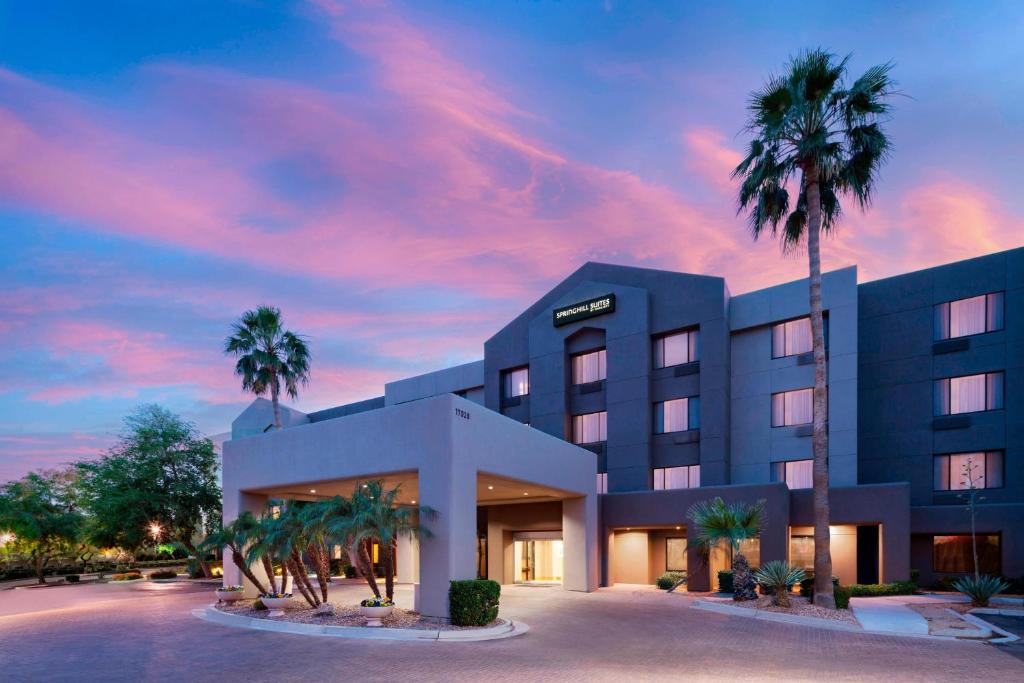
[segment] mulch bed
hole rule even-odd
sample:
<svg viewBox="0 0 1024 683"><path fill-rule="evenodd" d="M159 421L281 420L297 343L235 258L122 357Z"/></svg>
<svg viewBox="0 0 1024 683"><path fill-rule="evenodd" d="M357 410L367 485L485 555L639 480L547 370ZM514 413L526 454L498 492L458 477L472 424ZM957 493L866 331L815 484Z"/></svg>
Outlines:
<svg viewBox="0 0 1024 683"><path fill-rule="evenodd" d="M817 606L811 603L808 598L797 596L790 596L791 608L778 607L772 604L772 598L768 596L759 596L757 600L739 601L731 601L723 604L728 604L749 609L754 609L798 616L809 617L849 623L855 625L859 625L852 611L848 609L844 610L829 609Z"/></svg>
<svg viewBox="0 0 1024 683"><path fill-rule="evenodd" d="M367 619L360 614L358 606L331 603L334 607L334 614L318 614L304 603L295 599L293 607L286 608L283 616L275 619L289 622L336 626L365 626ZM382 620L383 628L391 628L458 631L492 627L506 623L504 619L497 619L486 627L466 626L457 626L424 618L417 612L395 607L391 614ZM218 603L216 608L226 613L259 619L269 619L268 610L255 610L250 601L240 601L235 603Z"/></svg>

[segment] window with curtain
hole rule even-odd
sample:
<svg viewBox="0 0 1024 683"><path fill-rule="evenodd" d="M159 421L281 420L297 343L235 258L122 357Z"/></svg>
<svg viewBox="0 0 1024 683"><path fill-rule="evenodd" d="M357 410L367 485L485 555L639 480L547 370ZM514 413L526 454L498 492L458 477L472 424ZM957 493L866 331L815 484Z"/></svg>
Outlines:
<svg viewBox="0 0 1024 683"><path fill-rule="evenodd" d="M941 379L935 380L934 386L935 392L935 414L940 416L1003 409L1003 398L1004 372L992 372L982 374Z"/></svg>
<svg viewBox="0 0 1024 683"><path fill-rule="evenodd" d="M606 355L606 349L602 349L572 356L572 370L573 384L583 384L603 380L607 378Z"/></svg>
<svg viewBox="0 0 1024 683"><path fill-rule="evenodd" d="M956 338L1000 330L1004 327L1004 292L997 292L939 304L935 306L935 339L940 340Z"/></svg>
<svg viewBox="0 0 1024 683"><path fill-rule="evenodd" d="M653 342L653 362L655 368L663 368L693 362L699 360L699 330L689 330L691 331L678 332L655 338Z"/></svg>
<svg viewBox="0 0 1024 683"><path fill-rule="evenodd" d="M700 488L700 466L696 465L653 469L653 490L660 490Z"/></svg>
<svg viewBox="0 0 1024 683"><path fill-rule="evenodd" d="M597 473L597 482L596 480L598 494L603 494L607 493L607 473Z"/></svg>
<svg viewBox="0 0 1024 683"><path fill-rule="evenodd" d="M980 452L934 455L934 490L942 491L970 490L972 486L976 489L999 488L1003 487L1003 451Z"/></svg>
<svg viewBox="0 0 1024 683"><path fill-rule="evenodd" d="M796 390L772 394L772 426L775 427L808 424L813 422L813 388Z"/></svg>
<svg viewBox="0 0 1024 683"><path fill-rule="evenodd" d="M654 427L657 434L687 431L699 428L699 397L689 397L654 403Z"/></svg>
<svg viewBox="0 0 1024 683"><path fill-rule="evenodd" d="M503 371L503 394L505 398L512 398L529 394L529 368L524 366L524 367Z"/></svg>
<svg viewBox="0 0 1024 683"><path fill-rule="evenodd" d="M777 462L772 462L771 480L777 482L784 482L791 489L813 488L813 459Z"/></svg>
<svg viewBox="0 0 1024 683"><path fill-rule="evenodd" d="M805 317L794 320L773 325L772 332L772 358L778 358L806 353L812 351L813 347L812 340L811 322L809 317Z"/></svg>
<svg viewBox="0 0 1024 683"><path fill-rule="evenodd" d="M952 573L965 573L974 571L971 535L935 535L933 539L933 570L937 572ZM979 573L996 575L1000 575L1000 537L995 534L976 534Z"/></svg>
<svg viewBox="0 0 1024 683"><path fill-rule="evenodd" d="M607 413L604 411L578 415L573 416L573 443L580 444L598 443L606 441L606 421Z"/></svg>

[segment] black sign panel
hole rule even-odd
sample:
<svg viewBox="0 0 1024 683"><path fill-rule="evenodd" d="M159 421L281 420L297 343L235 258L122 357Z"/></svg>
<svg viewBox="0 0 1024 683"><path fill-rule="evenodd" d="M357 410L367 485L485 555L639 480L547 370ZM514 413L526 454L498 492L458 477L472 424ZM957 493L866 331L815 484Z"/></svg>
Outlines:
<svg viewBox="0 0 1024 683"><path fill-rule="evenodd" d="M615 294L609 294L603 296L555 309L553 313L553 322L556 327L585 319L613 312L615 308Z"/></svg>

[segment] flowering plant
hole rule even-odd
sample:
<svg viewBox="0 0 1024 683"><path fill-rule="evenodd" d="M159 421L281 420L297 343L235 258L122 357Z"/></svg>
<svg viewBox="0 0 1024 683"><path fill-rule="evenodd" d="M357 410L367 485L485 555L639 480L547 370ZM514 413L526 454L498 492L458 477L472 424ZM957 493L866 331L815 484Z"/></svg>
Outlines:
<svg viewBox="0 0 1024 683"><path fill-rule="evenodd" d="M244 590L244 587L240 585L232 585L230 586L225 586L217 588L218 591L229 592L240 592Z"/></svg>
<svg viewBox="0 0 1024 683"><path fill-rule="evenodd" d="M274 599L285 599L293 597L291 593L276 593L272 592L270 593L264 593L260 595L261 598Z"/></svg>
<svg viewBox="0 0 1024 683"><path fill-rule="evenodd" d="M394 602L392 600L385 597L373 597L361 601L360 605L363 607L390 607L394 606Z"/></svg>

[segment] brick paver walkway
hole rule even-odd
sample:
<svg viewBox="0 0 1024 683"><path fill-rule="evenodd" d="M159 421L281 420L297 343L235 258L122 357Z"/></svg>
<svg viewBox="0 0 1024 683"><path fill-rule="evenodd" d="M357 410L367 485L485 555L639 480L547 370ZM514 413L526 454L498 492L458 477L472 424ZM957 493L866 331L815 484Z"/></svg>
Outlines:
<svg viewBox="0 0 1024 683"><path fill-rule="evenodd" d="M210 603L209 588L182 584L156 590L140 584L113 589L100 586L48 590L38 598L41 611L2 610L12 592L0 593L0 629L0 679L10 683L26 681L295 681L357 680L458 681L621 681L702 680L959 681L982 677L988 681L1024 681L1024 664L1007 651L988 645L849 634L727 616L691 609L688 597L644 591L604 590L589 595L564 592L556 588L515 588L505 591L503 612L528 622L533 630L521 638L473 644L350 641L238 630L203 622L191 616L190 609ZM57 610L63 600L74 604Z"/></svg>

